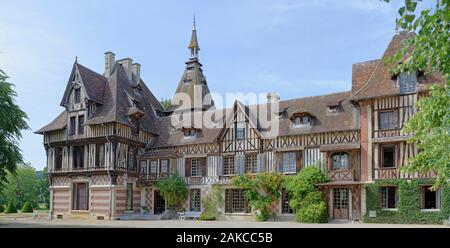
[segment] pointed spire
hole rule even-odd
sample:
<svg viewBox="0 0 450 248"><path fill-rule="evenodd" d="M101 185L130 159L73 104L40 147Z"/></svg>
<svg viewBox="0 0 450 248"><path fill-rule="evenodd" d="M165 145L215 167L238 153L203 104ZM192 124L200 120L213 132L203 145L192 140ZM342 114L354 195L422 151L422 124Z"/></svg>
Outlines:
<svg viewBox="0 0 450 248"><path fill-rule="evenodd" d="M75 63L78 63L78 57L76 55L75 59Z"/></svg>
<svg viewBox="0 0 450 248"><path fill-rule="evenodd" d="M195 16L194 14L193 23L193 27L192 31L191 40L188 46L188 47L191 51L191 58L198 58L198 51L200 50L197 39L196 28Z"/></svg>

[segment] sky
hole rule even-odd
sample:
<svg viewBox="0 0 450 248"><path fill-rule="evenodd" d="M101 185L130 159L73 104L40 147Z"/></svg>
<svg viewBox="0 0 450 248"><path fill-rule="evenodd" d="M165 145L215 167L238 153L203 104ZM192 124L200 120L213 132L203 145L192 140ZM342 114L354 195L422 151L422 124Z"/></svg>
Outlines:
<svg viewBox="0 0 450 248"><path fill-rule="evenodd" d="M104 52L113 51L118 59L128 57L141 64L141 77L157 98L171 98L182 75L189 53L187 46L191 36L193 14L195 14L198 39L201 50L199 55L210 90L223 95L230 92L255 93L278 92L282 100L351 90L352 64L380 58L395 31L395 20L401 0L388 4L378 0L276 0L208 1L193 0L131 1L51 1L12 1L0 0L2 8L0 19L0 68L6 72L18 95L16 101L28 115L30 130L24 131L20 145L26 162L38 169L45 167L46 159L42 136L32 133L53 120L64 108L59 106L76 56L79 63L99 73L104 73Z"/></svg>

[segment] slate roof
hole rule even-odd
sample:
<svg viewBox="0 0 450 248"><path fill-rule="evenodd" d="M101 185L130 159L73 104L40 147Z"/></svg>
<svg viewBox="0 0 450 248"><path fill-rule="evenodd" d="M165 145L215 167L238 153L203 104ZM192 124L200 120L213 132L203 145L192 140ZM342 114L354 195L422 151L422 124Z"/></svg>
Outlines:
<svg viewBox="0 0 450 248"><path fill-rule="evenodd" d="M66 128L67 124L67 111L65 110L60 114L51 122L47 125L36 131L34 132L38 134L43 134L44 132L61 130Z"/></svg>
<svg viewBox="0 0 450 248"><path fill-rule="evenodd" d="M359 119L358 110L349 102L350 92L341 92L330 94L310 97L279 101L280 116L278 120L279 128L278 136L282 136L325 132L336 131L356 130L359 129ZM159 135L147 145L147 148L155 148L194 144L203 144L216 142L226 125L226 121L233 112L233 108L226 108L228 109L211 110L203 112L198 112L191 114L191 120L198 118L203 118L203 115L214 116L213 120L217 127L198 127L200 133L198 137L184 137L182 126L184 124L189 127L190 123L184 120L173 126L171 120L172 116L161 117L157 119L156 127L159 131ZM314 116L314 123L309 127L293 127L290 117L294 113L302 113L307 112ZM264 131L260 124L260 119L256 116L263 104L250 106L237 102L237 104L243 106L244 110L250 118L256 120L255 126L259 129ZM330 102L338 103L339 105L336 113L328 112L328 106ZM262 131L262 138L266 137Z"/></svg>
<svg viewBox="0 0 450 248"><path fill-rule="evenodd" d="M75 69L78 69L82 78L83 85L90 99L96 99L95 101L100 103L92 117L85 121L85 125L99 124L103 123L116 122L124 124L129 126L133 126L128 117L128 113L139 111L145 114L140 121L142 129L154 133L158 130L153 127L156 117L155 111L164 111L161 105L141 79L139 83L140 90L136 92L137 83L131 82L128 78L122 65L116 63L114 70L110 76L109 80L105 77L75 62L69 81L69 85ZM35 132L39 133L62 129L66 127L67 123L67 112L63 111L56 119L46 126ZM68 86L64 95L62 105L64 105L64 100L70 91L70 87ZM131 98L139 103L139 107L133 106L129 99Z"/></svg>
<svg viewBox="0 0 450 248"><path fill-rule="evenodd" d="M413 37L416 34L412 32L403 31L395 35L394 35L383 55L381 59L357 64L353 65L352 86L352 93L351 100L355 101L380 97L391 96L400 94L400 90L395 78L395 75L392 75L390 71L394 65L388 62L390 57L396 54L402 46L404 41L409 38ZM418 77L418 91L424 91L427 85L433 83L442 83L443 79L442 74L436 72L430 75L426 73Z"/></svg>

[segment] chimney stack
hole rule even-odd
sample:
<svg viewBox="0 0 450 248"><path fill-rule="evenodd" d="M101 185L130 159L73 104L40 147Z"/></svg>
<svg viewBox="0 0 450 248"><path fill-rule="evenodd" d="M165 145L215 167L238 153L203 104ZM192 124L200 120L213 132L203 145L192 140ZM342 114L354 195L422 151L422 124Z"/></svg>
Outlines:
<svg viewBox="0 0 450 248"><path fill-rule="evenodd" d="M105 52L105 71L104 76L107 78L109 78L113 70L115 61L115 54L113 52L109 51L107 52Z"/></svg>
<svg viewBox="0 0 450 248"><path fill-rule="evenodd" d="M279 101L280 99L279 95L277 94L279 93L273 92L269 92L271 93L267 93L267 103L274 103Z"/></svg>
<svg viewBox="0 0 450 248"><path fill-rule="evenodd" d="M140 82L140 73L141 65L138 63L133 63L132 66L132 73L133 73L135 78L136 84L139 84Z"/></svg>
<svg viewBox="0 0 450 248"><path fill-rule="evenodd" d="M123 66L125 72L129 81L132 82L132 59L128 58L124 58L124 59L119 60L116 62Z"/></svg>

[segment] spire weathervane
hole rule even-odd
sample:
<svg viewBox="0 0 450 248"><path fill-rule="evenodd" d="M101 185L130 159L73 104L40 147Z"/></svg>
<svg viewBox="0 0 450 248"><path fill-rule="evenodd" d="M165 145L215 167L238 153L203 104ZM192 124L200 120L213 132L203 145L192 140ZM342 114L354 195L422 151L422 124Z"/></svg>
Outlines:
<svg viewBox="0 0 450 248"><path fill-rule="evenodd" d="M198 58L198 51L200 50L197 39L196 28L195 14L194 13L193 20L193 26L191 38L188 48L191 50L191 58Z"/></svg>

